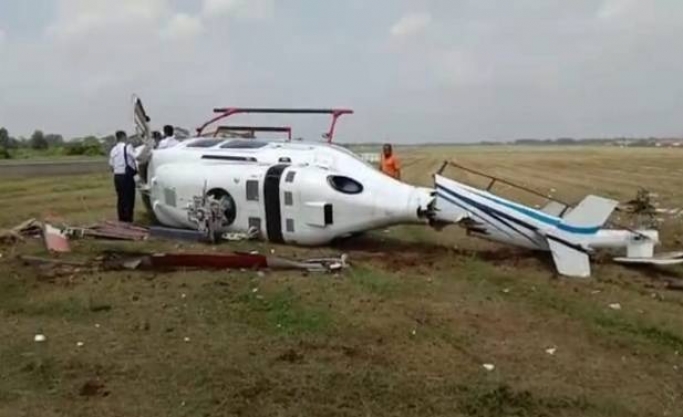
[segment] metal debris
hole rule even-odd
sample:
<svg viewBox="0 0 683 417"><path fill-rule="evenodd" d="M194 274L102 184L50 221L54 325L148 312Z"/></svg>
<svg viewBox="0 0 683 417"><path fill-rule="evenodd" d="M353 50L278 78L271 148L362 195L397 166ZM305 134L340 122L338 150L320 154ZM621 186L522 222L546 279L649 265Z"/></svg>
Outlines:
<svg viewBox="0 0 683 417"><path fill-rule="evenodd" d="M67 228L66 232L69 236L78 238L89 237L100 239L115 240L138 241L146 240L150 234L148 229L121 222L113 221L106 221L102 223L83 228Z"/></svg>
<svg viewBox="0 0 683 417"><path fill-rule="evenodd" d="M164 227L154 226L150 228L150 238L160 239L175 240L193 242L207 242L209 241L205 233L199 231L170 228Z"/></svg>
<svg viewBox="0 0 683 417"><path fill-rule="evenodd" d="M486 363L482 365L485 370L489 371L489 372L494 370L495 369L495 365Z"/></svg>
<svg viewBox="0 0 683 417"><path fill-rule="evenodd" d="M46 336L42 334L36 334L34 337L34 342L41 343L46 341Z"/></svg>
<svg viewBox="0 0 683 417"><path fill-rule="evenodd" d="M80 267L84 267L88 266L88 262L74 261L69 261L42 257L23 255L17 258L26 265L37 266L47 266L56 267L61 266Z"/></svg>
<svg viewBox="0 0 683 417"><path fill-rule="evenodd" d="M550 355L554 355L557 349L556 347L546 348L545 352Z"/></svg>
<svg viewBox="0 0 683 417"><path fill-rule="evenodd" d="M303 270L311 272L332 272L348 267L347 256L343 255L339 258L329 258L298 261L263 255L242 253L218 254L196 254L162 253L155 254L145 253L110 252L105 252L103 263L104 269L140 269L167 270L192 268L193 269L237 269L241 270L258 269Z"/></svg>
<svg viewBox="0 0 683 417"><path fill-rule="evenodd" d="M260 233L259 229L255 227L251 227L246 233L226 233L221 236L222 239L228 241L237 241L254 240L260 238Z"/></svg>
<svg viewBox="0 0 683 417"><path fill-rule="evenodd" d="M42 235L43 224L34 219L29 219L8 230L4 230L0 231L0 242L13 244L23 240L28 237L37 237Z"/></svg>
<svg viewBox="0 0 683 417"><path fill-rule="evenodd" d="M622 307L621 306L619 303L611 303L613 304L609 304L609 307L614 310L621 310Z"/></svg>
<svg viewBox="0 0 683 417"><path fill-rule="evenodd" d="M71 251L68 238L66 234L61 230L48 224L44 224L43 232L45 244L49 252L66 253Z"/></svg>

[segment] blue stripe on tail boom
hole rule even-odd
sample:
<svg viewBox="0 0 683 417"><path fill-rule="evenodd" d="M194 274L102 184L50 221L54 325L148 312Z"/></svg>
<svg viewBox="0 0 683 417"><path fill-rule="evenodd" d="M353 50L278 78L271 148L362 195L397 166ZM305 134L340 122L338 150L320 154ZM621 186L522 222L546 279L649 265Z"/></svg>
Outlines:
<svg viewBox="0 0 683 417"><path fill-rule="evenodd" d="M576 234L588 235L597 233L600 229L600 226L592 227L577 227L564 224L560 218L547 215L535 210L507 201L506 200L481 193L476 193L480 196L492 202L503 206L538 221L555 227L563 231ZM442 185L437 184L437 188L456 197L462 198L464 197L447 188Z"/></svg>

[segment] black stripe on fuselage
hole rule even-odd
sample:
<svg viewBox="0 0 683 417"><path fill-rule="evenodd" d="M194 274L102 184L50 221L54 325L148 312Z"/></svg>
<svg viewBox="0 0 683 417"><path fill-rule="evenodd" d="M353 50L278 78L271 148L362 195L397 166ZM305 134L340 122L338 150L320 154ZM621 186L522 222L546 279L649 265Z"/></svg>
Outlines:
<svg viewBox="0 0 683 417"><path fill-rule="evenodd" d="M487 225L489 225L500 232L512 238L512 236L506 230L502 229L488 219L485 218L481 215L477 213L472 211L472 208L469 208L448 197L437 191L437 195L452 204L470 213L477 218L482 222ZM438 186L437 186L437 188L443 188Z"/></svg>
<svg viewBox="0 0 683 417"><path fill-rule="evenodd" d="M489 207L472 200L466 197L461 196L442 186L437 186L437 188L444 191L453 197L458 199L478 210L521 236L525 239L531 242L534 246L538 246L538 243L522 231L507 221L504 220L507 216ZM499 227L494 223L479 216L478 217L483 221L511 238L513 236L505 230ZM461 205L442 195L443 198L455 205L471 212L471 209L466 208ZM537 232L537 229L533 226L522 223L521 225L535 233ZM513 218L507 220L515 220Z"/></svg>
<svg viewBox="0 0 683 417"><path fill-rule="evenodd" d="M280 201L280 184L283 172L289 165L275 165L268 170L264 182L264 199L266 219L266 227L269 240L274 243L284 243L284 239L282 229L281 208Z"/></svg>
<svg viewBox="0 0 683 417"><path fill-rule="evenodd" d="M451 195L460 199L464 202L472 205L491 216L492 217L500 216L512 222L529 229L539 234L539 229L533 225L532 225L510 215L481 204L466 197L460 196L447 189L441 187ZM552 235L543 234L547 239L555 241L576 250L586 254L590 253L580 245L570 242ZM530 238L524 234L525 237Z"/></svg>

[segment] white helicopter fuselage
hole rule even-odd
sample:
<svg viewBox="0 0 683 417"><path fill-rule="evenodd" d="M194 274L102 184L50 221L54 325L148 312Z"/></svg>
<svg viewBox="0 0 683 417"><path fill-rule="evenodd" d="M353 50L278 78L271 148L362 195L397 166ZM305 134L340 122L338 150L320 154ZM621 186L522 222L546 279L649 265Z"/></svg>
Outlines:
<svg viewBox="0 0 683 417"><path fill-rule="evenodd" d="M273 242L303 245L323 245L340 238L374 229L400 224L427 222L426 213L434 198L432 190L408 185L385 175L348 150L334 145L281 142L261 142L257 140L213 140L200 138L186 141L173 148L153 151L141 190L156 219L164 226L192 229L196 228L188 210L195 198L205 192L226 202L224 232L246 232L255 227L262 236Z"/></svg>

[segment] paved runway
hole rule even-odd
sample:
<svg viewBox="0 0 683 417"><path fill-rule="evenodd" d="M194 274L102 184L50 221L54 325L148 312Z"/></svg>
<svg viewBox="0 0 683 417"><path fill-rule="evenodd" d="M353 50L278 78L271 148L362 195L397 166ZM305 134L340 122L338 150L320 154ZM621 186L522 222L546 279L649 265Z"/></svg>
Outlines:
<svg viewBox="0 0 683 417"><path fill-rule="evenodd" d="M26 160L16 161L4 161L0 163L0 179L22 177L36 177L47 176L74 175L94 173L101 173L109 171L108 164L106 159L89 159L87 160L73 160L35 161Z"/></svg>

